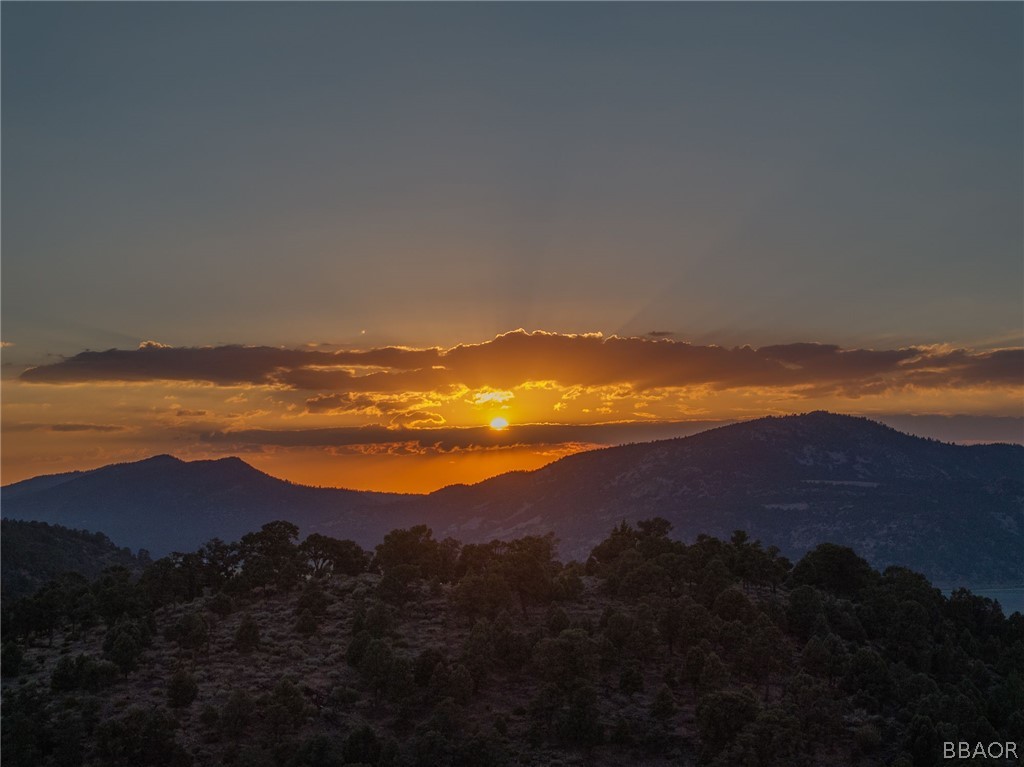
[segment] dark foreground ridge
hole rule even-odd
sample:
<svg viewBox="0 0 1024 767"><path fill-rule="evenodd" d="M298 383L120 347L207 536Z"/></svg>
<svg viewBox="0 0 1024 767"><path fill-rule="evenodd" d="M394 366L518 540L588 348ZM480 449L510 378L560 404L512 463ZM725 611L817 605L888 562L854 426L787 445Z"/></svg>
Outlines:
<svg viewBox="0 0 1024 767"><path fill-rule="evenodd" d="M945 742L1024 742L1024 615L1004 616L997 603L960 589L947 599L921 575L898 566L879 573L848 548L823 543L795 564L738 530L726 541L702 535L691 546L672 539L666 519L618 524L581 562L559 563L551 535L475 544L436 538L426 526L394 530L370 554L354 542L313 534L300 543L294 524L272 521L232 546L219 541L151 563L137 580L125 568L110 568L93 581L66 574L28 598L3 603L2 751L5 766L72 765L103 767L271 766L276 767L460 767L474 765L676 765L809 767L813 765L923 767L941 763Z"/></svg>
<svg viewBox="0 0 1024 767"><path fill-rule="evenodd" d="M961 446L910 436L868 419L818 412L798 416L770 417L714 429L690 437L604 449L569 456L536 471L507 474L470 486L453 486L425 496L405 496L299 486L265 475L236 458L188 463L166 456L79 473L37 478L3 488L3 516L105 532L117 543L161 554L192 549L214 536L230 541L268 521L287 518L303 532L341 535L370 547L392 528L425 521L440 534L475 542L554 532L563 556L581 558L618 522L661 516L671 521L679 538L692 541L701 532L727 537L735 528L776 543L786 556L799 557L824 540L854 547L874 566L907 565L946 585L1024 585L1024 446L1005 444Z"/></svg>

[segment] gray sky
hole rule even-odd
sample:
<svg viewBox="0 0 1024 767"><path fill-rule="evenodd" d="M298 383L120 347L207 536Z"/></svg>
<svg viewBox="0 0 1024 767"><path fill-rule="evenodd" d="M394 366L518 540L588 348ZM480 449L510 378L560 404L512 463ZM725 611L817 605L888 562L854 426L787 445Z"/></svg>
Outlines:
<svg viewBox="0 0 1024 767"><path fill-rule="evenodd" d="M889 349L904 344L1020 345L1022 321L1023 6L1016 4L279 4L7 3L3 4L3 337L9 362L39 362L44 354L133 345L150 338L173 345L341 343L447 344L482 340L512 328L635 334L667 330L699 343L758 344L812 340Z"/></svg>
<svg viewBox="0 0 1024 767"><path fill-rule="evenodd" d="M241 453L263 470L298 482L416 492L539 465L592 446L692 431L694 424L823 409L899 420L900 427L948 440L1021 439L1024 387L1024 4L996 3L17 3L2 3L2 201L3 481L173 452L194 459Z"/></svg>

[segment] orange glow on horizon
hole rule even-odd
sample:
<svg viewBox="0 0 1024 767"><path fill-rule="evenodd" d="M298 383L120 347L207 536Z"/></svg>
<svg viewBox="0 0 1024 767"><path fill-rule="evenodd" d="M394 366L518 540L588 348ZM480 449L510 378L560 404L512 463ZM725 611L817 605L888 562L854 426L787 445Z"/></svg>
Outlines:
<svg viewBox="0 0 1024 767"><path fill-rule="evenodd" d="M333 455L312 449L240 456L247 462L268 474L302 484L381 492L412 493L428 493L452 484L473 484L509 471L528 471L538 469L567 455L599 446L593 445L566 445L540 450L528 447L487 450L464 451L448 454L431 453L414 456L390 453Z"/></svg>
<svg viewBox="0 0 1024 767"><path fill-rule="evenodd" d="M843 350L832 345L794 344L767 351L702 347L672 341L515 331L478 343L441 348L383 347L348 354L343 365L321 355L343 353L263 347L170 347L145 344L141 350L112 350L41 365L50 377L38 380L9 375L2 381L3 453L1 482L8 483L44 474L87 469L167 452L187 460L236 455L275 476L301 483L392 492L423 492L456 482L470 483L510 470L536 468L579 449L678 436L665 426L731 421L820 410L872 417L904 413L965 418L964 426L949 425L958 440L985 441L988 426L970 423L971 417L1018 417L1024 387L1007 375L1024 349L958 351L936 346L904 350ZM142 362L149 375L182 376L133 380ZM1008 425L997 437L1017 441ZM776 357L806 363L782 365ZM166 358L159 371L148 367ZM719 367L703 370L708 359Z"/></svg>

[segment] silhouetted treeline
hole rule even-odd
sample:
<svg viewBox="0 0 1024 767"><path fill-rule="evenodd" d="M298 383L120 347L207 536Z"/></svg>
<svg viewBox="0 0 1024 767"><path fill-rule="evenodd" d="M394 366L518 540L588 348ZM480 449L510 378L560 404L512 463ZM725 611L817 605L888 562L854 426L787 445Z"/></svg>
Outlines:
<svg viewBox="0 0 1024 767"><path fill-rule="evenodd" d="M813 765L931 765L941 760L942 741L1024 741L1024 615L1004 616L996 603L961 590L946 598L921 575L899 567L878 573L851 549L824 543L795 564L738 530L727 542L703 535L690 545L670 538L670 523L658 518L618 526L581 562L560 563L552 535L465 545L449 537L438 541L426 525L391 531L371 554L350 541L314 534L300 542L296 526L275 521L231 544L215 539L194 552L173 554L150 564L138 578L125 568L109 568L93 581L67 574L3 608L3 756L6 765L460 765L549 764L581 752L590 764Z"/></svg>

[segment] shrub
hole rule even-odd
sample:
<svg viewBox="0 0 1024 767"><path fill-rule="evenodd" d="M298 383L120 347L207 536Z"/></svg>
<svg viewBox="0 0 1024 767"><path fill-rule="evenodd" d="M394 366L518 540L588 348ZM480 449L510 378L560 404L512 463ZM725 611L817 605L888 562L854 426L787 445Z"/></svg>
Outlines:
<svg viewBox="0 0 1024 767"><path fill-rule="evenodd" d="M316 616L323 616L326 612L329 605L329 599L321 587L316 581L312 581L305 588L299 598L297 603L296 610L300 613L306 609Z"/></svg>
<svg viewBox="0 0 1024 767"><path fill-rule="evenodd" d="M364 630L353 638L346 651L346 661L350 666L359 667L370 643L374 640L368 631Z"/></svg>
<svg viewBox="0 0 1024 767"><path fill-rule="evenodd" d="M577 745L597 745L603 741L603 729L599 721L597 710L597 697L595 689L590 684L584 684L572 691L565 707L560 711L555 724L557 734L562 741Z"/></svg>
<svg viewBox="0 0 1024 767"><path fill-rule="evenodd" d="M663 684L659 689L652 703L650 711L652 716L657 719L665 720L671 717L675 712L676 708L674 698L671 691L668 686Z"/></svg>
<svg viewBox="0 0 1024 767"><path fill-rule="evenodd" d="M179 669L172 676L168 686L168 701L170 706L174 708L181 708L188 707L196 699L198 692L198 686L193 676L184 669Z"/></svg>
<svg viewBox="0 0 1024 767"><path fill-rule="evenodd" d="M117 666L107 661L97 661L83 653L73 658L69 656L62 657L57 663L51 676L51 689L57 692L62 692L80 689L95 692L110 686L116 681L118 670Z"/></svg>
<svg viewBox="0 0 1024 767"><path fill-rule="evenodd" d="M205 617L199 612L190 612L181 617L178 623L175 638L180 647L191 650L196 650L209 645L209 627Z"/></svg>
<svg viewBox="0 0 1024 767"><path fill-rule="evenodd" d="M385 571L384 575L378 585L377 594L383 600L392 604L401 605L410 599L413 594L413 583L417 576L417 567L407 564L400 564L391 567Z"/></svg>
<svg viewBox="0 0 1024 767"><path fill-rule="evenodd" d="M501 610L512 603L512 592L507 581L500 573L489 571L485 573L469 573L463 577L453 591L452 599L457 609L472 617L493 617Z"/></svg>
<svg viewBox="0 0 1024 767"><path fill-rule="evenodd" d="M643 677L639 663L635 661L631 661L625 665L620 675L619 686L620 691L628 695L632 695L643 690Z"/></svg>
<svg viewBox="0 0 1024 767"><path fill-rule="evenodd" d="M68 691L76 689L80 686L80 676L79 667L77 661L85 658L80 654L77 658L73 658L66 656L59 659L51 675L51 689L56 692Z"/></svg>
<svg viewBox="0 0 1024 767"><path fill-rule="evenodd" d="M552 604L547 612L545 623L548 630L553 636L557 636L562 631L570 628L570 622L568 616L564 610L556 604Z"/></svg>
<svg viewBox="0 0 1024 767"><path fill-rule="evenodd" d="M236 690L230 696L221 711L220 720L222 730L230 737L236 738L244 732L252 720L255 709L255 705L250 695L245 690Z"/></svg>
<svg viewBox="0 0 1024 767"><path fill-rule="evenodd" d="M556 600L563 601L569 601L578 599L584 593L584 584L578 572L574 569L567 568L554 579L553 588L553 595Z"/></svg>
<svg viewBox="0 0 1024 767"><path fill-rule="evenodd" d="M317 617L308 609L304 609L300 614L295 625L295 631L304 636L309 637L318 631L319 627Z"/></svg>
<svg viewBox="0 0 1024 767"><path fill-rule="evenodd" d="M728 746L742 729L757 718L759 707L757 700L748 692L715 692L702 697L697 708L697 725L702 743L702 759L707 761L716 756Z"/></svg>
<svg viewBox="0 0 1024 767"><path fill-rule="evenodd" d="M465 704L469 702L472 696L474 685L473 678L466 666L461 664L457 664L452 668L449 685L450 693L455 702L461 704Z"/></svg>
<svg viewBox="0 0 1024 767"><path fill-rule="evenodd" d="M217 707L211 704L206 704L202 709L199 718L201 725L208 730L215 730L220 724L220 712Z"/></svg>
<svg viewBox="0 0 1024 767"><path fill-rule="evenodd" d="M144 626L135 620L122 616L107 632L104 640L103 649L109 660L115 663L125 676L136 668L144 646L148 642L149 635Z"/></svg>
<svg viewBox="0 0 1024 767"><path fill-rule="evenodd" d="M282 679L269 694L261 697L259 703L261 711L261 723L273 742L278 742L288 734L301 728L309 714L309 708L302 693L294 683L287 679Z"/></svg>
<svg viewBox="0 0 1024 767"><path fill-rule="evenodd" d="M345 762L351 764L377 764L381 750L381 743L375 731L371 727L364 725L350 734L343 745L342 752Z"/></svg>
<svg viewBox="0 0 1024 767"><path fill-rule="evenodd" d="M305 739L288 761L289 767L342 767L346 763L337 744L329 736L322 734L315 734Z"/></svg>
<svg viewBox="0 0 1024 767"><path fill-rule="evenodd" d="M248 653L253 651L259 647L261 639L259 627L251 616L246 615L240 624L235 636L235 646L237 651L241 653Z"/></svg>
<svg viewBox="0 0 1024 767"><path fill-rule="evenodd" d="M414 663L413 672L414 681L420 686L426 686L430 683L431 677L437 665L445 661L445 656L439 649L430 647L424 650L418 655Z"/></svg>
<svg viewBox="0 0 1024 767"><path fill-rule="evenodd" d="M861 753L867 754L876 750L882 744L882 736L878 729L875 725L869 723L860 726L854 733L854 743L857 750Z"/></svg>
<svg viewBox="0 0 1024 767"><path fill-rule="evenodd" d="M148 710L137 708L130 711L121 719L102 722L96 729L96 752L102 764L119 765L130 765L142 767L174 767L191 764L191 758L176 741L174 732L176 725L174 718L163 709Z"/></svg>
<svg viewBox="0 0 1024 767"><path fill-rule="evenodd" d="M725 665L716 653L712 652L706 656L700 675L700 688L703 692L720 690L725 684L728 676L728 672Z"/></svg>
<svg viewBox="0 0 1024 767"><path fill-rule="evenodd" d="M360 693L354 688L342 685L337 685L329 694L326 702L329 707L337 709L350 707L360 699Z"/></svg>
<svg viewBox="0 0 1024 767"><path fill-rule="evenodd" d="M88 691L95 692L113 685L117 679L118 669L116 665L110 662L102 660L93 661L84 669L82 677L82 687Z"/></svg>
<svg viewBox="0 0 1024 767"><path fill-rule="evenodd" d="M499 715L495 719L494 724L494 728L497 733L503 737L508 737L508 726L507 721L504 716Z"/></svg>
<svg viewBox="0 0 1024 767"><path fill-rule="evenodd" d="M3 677L17 677L20 672L23 659L23 652L20 646L13 642L8 642L3 645L2 652L0 652L0 671Z"/></svg>
<svg viewBox="0 0 1024 767"><path fill-rule="evenodd" d="M207 608L212 612L220 617L224 617L230 614L233 609L233 603L230 597L221 590L207 601Z"/></svg>

